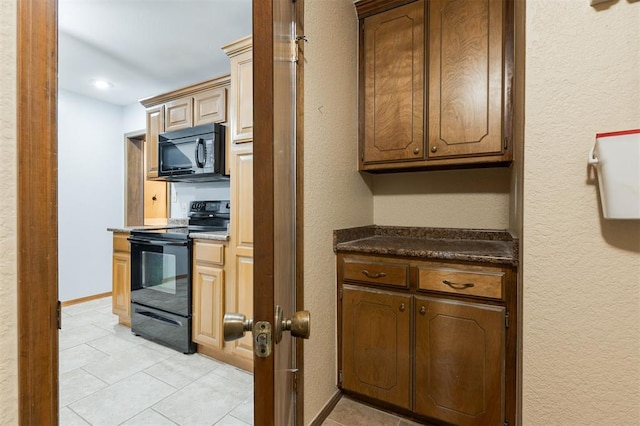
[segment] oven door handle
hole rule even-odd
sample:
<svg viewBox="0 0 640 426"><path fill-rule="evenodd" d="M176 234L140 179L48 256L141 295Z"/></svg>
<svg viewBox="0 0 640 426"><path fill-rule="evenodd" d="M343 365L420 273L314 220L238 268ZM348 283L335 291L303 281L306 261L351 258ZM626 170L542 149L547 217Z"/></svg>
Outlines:
<svg viewBox="0 0 640 426"><path fill-rule="evenodd" d="M146 244L164 246L187 246L189 241L174 242L172 241L154 240L138 238L129 238L129 241L132 243Z"/></svg>
<svg viewBox="0 0 640 426"><path fill-rule="evenodd" d="M153 312L138 310L140 311L135 311L139 314L150 318L154 320L166 323L177 326L181 326L180 322L177 321L172 319L161 316Z"/></svg>

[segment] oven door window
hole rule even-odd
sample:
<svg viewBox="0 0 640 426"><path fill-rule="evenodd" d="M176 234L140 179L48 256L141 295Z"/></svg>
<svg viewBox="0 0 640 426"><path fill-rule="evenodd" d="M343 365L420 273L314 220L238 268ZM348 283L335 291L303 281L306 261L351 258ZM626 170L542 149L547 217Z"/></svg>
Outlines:
<svg viewBox="0 0 640 426"><path fill-rule="evenodd" d="M189 250L187 245L169 244L162 242L157 244L149 243L131 243L132 254L131 289L131 300L136 303L163 310L180 315L188 315L191 302L189 289L190 285Z"/></svg>
<svg viewBox="0 0 640 426"><path fill-rule="evenodd" d="M141 287L173 295L176 295L178 277L176 269L177 264L176 255L169 253L158 253L150 251L141 251L141 265L142 269L141 274L142 276Z"/></svg>

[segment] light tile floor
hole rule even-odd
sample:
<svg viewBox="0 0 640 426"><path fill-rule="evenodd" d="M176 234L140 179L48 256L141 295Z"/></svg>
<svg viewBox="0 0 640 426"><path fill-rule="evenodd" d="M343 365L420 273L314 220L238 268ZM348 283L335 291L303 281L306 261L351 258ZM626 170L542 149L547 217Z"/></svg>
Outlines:
<svg viewBox="0 0 640 426"><path fill-rule="evenodd" d="M111 298L107 297L65 307L62 311L62 329L59 335L60 357L60 426L89 425L98 426L121 425L181 425L185 426L210 425L240 426L253 425L253 376L244 371L197 354L186 355L133 335L128 327L121 326L111 311Z"/></svg>
<svg viewBox="0 0 640 426"><path fill-rule="evenodd" d="M139 425L156 426L172 425L191 426L205 425L228 426L242 426L253 425L253 378L250 373L197 354L185 355L132 334L129 328L118 324L117 316L112 314L111 297L107 297L62 308L62 329L59 334L60 360L59 390L61 426L91 425L96 426L124 425L129 426ZM410 426L418 424L343 397L322 425L328 426Z"/></svg>

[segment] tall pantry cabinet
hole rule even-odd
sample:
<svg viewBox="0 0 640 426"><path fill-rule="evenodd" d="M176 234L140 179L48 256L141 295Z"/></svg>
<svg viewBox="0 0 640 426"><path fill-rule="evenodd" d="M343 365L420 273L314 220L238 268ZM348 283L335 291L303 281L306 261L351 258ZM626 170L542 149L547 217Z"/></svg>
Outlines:
<svg viewBox="0 0 640 426"><path fill-rule="evenodd" d="M222 47L230 60L231 70L231 77L229 98L230 126L229 162L230 166L231 215L230 222L232 238L230 242L232 282L236 282L234 288L225 294L227 311L253 313L253 267L254 251L253 228L253 83L252 36L248 36ZM241 339L229 343L234 353L253 360L253 344L251 334L247 335Z"/></svg>

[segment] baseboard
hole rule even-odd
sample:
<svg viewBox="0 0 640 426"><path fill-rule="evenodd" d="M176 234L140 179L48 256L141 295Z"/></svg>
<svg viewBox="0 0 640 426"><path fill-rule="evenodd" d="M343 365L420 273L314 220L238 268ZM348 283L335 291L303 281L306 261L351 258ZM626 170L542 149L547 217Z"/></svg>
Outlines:
<svg viewBox="0 0 640 426"><path fill-rule="evenodd" d="M327 418L333 410L338 403L342 397L342 393L339 389L329 400L318 414L309 424L309 426L321 426L322 424Z"/></svg>
<svg viewBox="0 0 640 426"><path fill-rule="evenodd" d="M94 300L99 299L113 295L112 294L112 292L105 292L107 293L102 293L84 297L67 301L61 302L61 306L64 307Z"/></svg>

